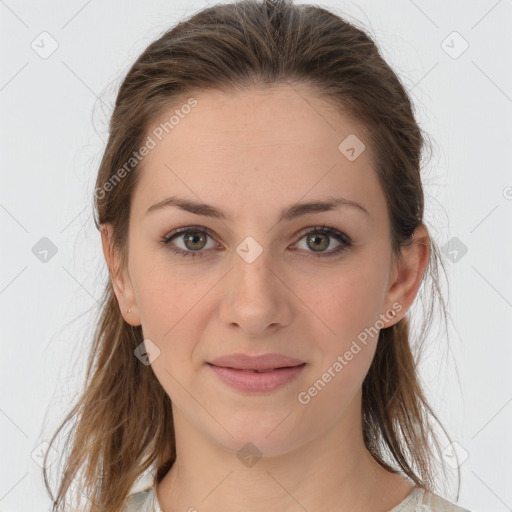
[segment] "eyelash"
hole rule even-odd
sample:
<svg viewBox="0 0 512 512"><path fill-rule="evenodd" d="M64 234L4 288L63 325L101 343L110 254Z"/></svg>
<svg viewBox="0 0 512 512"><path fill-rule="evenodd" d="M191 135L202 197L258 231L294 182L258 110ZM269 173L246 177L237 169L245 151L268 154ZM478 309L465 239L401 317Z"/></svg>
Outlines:
<svg viewBox="0 0 512 512"><path fill-rule="evenodd" d="M343 233L335 229L327 227L325 225L314 227L307 231L302 233L299 239L294 243L297 243L306 236L315 233L325 234L332 237L342 244L335 249L325 253L320 253L316 254L312 252L305 257L319 258L336 256L344 251L352 245L351 239ZM199 251L185 251L170 245L171 240L177 237L178 234L182 235L191 232L198 232L205 233L212 238L214 238L208 229L200 226L189 226L175 230L161 240L162 245L173 254L185 257L203 257L204 249Z"/></svg>

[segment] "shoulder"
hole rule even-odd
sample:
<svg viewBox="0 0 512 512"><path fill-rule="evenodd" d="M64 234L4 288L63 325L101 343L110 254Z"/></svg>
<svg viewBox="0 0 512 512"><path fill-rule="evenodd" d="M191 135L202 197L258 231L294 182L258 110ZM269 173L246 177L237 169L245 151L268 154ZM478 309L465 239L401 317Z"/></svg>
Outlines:
<svg viewBox="0 0 512 512"><path fill-rule="evenodd" d="M399 504L388 512L472 512L467 509L458 506L436 494L421 488L414 488L412 492ZM155 497L154 488L150 487L142 491L136 492L128 496L123 512L162 512Z"/></svg>
<svg viewBox="0 0 512 512"><path fill-rule="evenodd" d="M131 494L127 498L122 512L157 512L158 509L155 506L152 498L153 494L152 488L148 488L148 489Z"/></svg>
<svg viewBox="0 0 512 512"><path fill-rule="evenodd" d="M458 506L449 501L448 501L441 497L428 491L425 491L424 501L426 508L425 510L436 512L470 512L469 510Z"/></svg>
<svg viewBox="0 0 512 512"><path fill-rule="evenodd" d="M445 499L440 496L422 488L417 487L413 489L409 495L399 504L390 511L388 512L471 512L468 510L460 507Z"/></svg>
<svg viewBox="0 0 512 512"><path fill-rule="evenodd" d="M156 483L154 471L147 471L139 476L139 477L132 487L125 502L122 512L162 512L156 497L155 486Z"/></svg>

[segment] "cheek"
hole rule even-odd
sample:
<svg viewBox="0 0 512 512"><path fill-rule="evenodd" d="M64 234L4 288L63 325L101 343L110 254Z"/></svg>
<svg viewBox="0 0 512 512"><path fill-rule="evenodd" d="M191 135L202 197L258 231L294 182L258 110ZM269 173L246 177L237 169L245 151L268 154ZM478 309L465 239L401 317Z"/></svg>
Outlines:
<svg viewBox="0 0 512 512"><path fill-rule="evenodd" d="M151 364L152 370L168 396L178 403L184 404L189 398L182 386L189 378L191 359L200 336L201 324L201 299L208 290L196 281L188 279L179 269L171 269L168 265L154 263L139 267L135 292L141 318L144 339L150 339L159 349L158 355Z"/></svg>
<svg viewBox="0 0 512 512"><path fill-rule="evenodd" d="M332 334L326 338L332 340L331 349L337 349L342 348L366 328L374 326L379 317L385 295L385 276L380 268L374 265L360 265L362 266L341 269L331 275L329 279L318 281L313 287L310 282L308 286L314 295L311 301L311 308L325 323L329 328L326 332Z"/></svg>
<svg viewBox="0 0 512 512"><path fill-rule="evenodd" d="M319 281L313 289L315 296L311 308L323 322L319 322L315 337L318 348L321 354L316 364L311 369L311 374L302 391L302 404L308 403L317 416L330 414L341 416L355 394L360 388L374 357L378 336L377 321L381 312L384 283L382 275L377 268L366 267L358 269L353 269L349 272L340 272L338 278L323 282L323 294ZM338 405L331 411L333 403Z"/></svg>
<svg viewBox="0 0 512 512"><path fill-rule="evenodd" d="M329 328L320 323L318 329L322 330L323 335L317 330L316 340L321 354L319 362L313 370L313 382L308 382L308 386L318 382L317 388L323 389L321 398L315 401L316 407L323 408L330 403L347 404L361 386L371 364L375 353L379 330L376 325L381 313L387 276L382 265L371 259L360 257L357 264L340 269L328 280L322 280L322 287L319 282L313 288L315 296L312 308Z"/></svg>
<svg viewBox="0 0 512 512"><path fill-rule="evenodd" d="M133 277L133 283L135 298L138 305L144 336L148 338L156 340L159 346L164 343L167 338L172 336L173 331L179 323L180 318L186 318L186 312L194 307L192 299L194 295L193 290L195 285L185 278L180 269L170 267L166 257L165 251L160 248L156 250L134 251L130 263L130 272Z"/></svg>
<svg viewBox="0 0 512 512"><path fill-rule="evenodd" d="M154 272L154 270L148 269L148 277L144 279L144 285L137 290L137 301L140 308L141 320L145 334L151 334L165 345L170 345L178 332L193 321L195 326L201 321L196 309L200 306L201 297L207 292L207 284L199 286L197 282L187 280L174 273L170 273L167 268L167 274Z"/></svg>

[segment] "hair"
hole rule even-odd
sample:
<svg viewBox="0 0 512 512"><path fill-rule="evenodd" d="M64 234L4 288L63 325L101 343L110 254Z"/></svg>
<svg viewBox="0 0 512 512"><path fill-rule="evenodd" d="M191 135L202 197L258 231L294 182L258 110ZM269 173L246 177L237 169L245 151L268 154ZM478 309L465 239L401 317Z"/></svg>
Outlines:
<svg viewBox="0 0 512 512"><path fill-rule="evenodd" d="M270 87L280 84L305 84L365 127L374 158L375 169L386 198L393 255L400 258L401 248L412 243L415 229L424 223L424 196L420 174L422 149L427 139L415 120L411 101L402 83L383 58L371 37L353 24L317 5L294 5L291 0L245 1L215 5L196 12L151 43L131 66L119 89L109 127L109 137L98 170L94 199L95 225L100 231L107 222L112 224L112 243L120 258L119 271L126 263L128 226L131 200L141 168L140 162L114 184L117 174L143 144L152 122L171 105L176 105L195 92L215 90L233 94L254 87ZM159 483L177 459L171 402L149 365L141 364L133 352L143 339L142 328L125 323L111 283L112 272L105 285L87 366L84 390L51 439L50 446L68 421L76 420L76 431L66 441L71 444L56 498L51 492L44 468L45 485L53 500L53 511L62 510L72 481L83 471L83 491L91 501L90 510L121 511L131 488L139 476L154 464ZM411 350L409 315L380 332L375 355L362 386L362 419L364 444L376 461L390 472L402 473L423 488L435 491L435 459L431 439L439 446L432 428L432 420L438 421L422 390L417 363ZM423 288L427 277L432 280L422 333L432 324L435 298L440 299L445 312L439 285L439 249L429 236L429 261L421 283Z"/></svg>

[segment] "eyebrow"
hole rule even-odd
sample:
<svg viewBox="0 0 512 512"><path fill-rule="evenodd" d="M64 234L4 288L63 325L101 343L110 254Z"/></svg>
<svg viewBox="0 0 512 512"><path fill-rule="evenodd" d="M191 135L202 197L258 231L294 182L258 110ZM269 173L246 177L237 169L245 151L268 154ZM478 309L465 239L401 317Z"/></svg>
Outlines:
<svg viewBox="0 0 512 512"><path fill-rule="evenodd" d="M281 210L279 217L278 222L289 221L300 216L312 213L324 212L329 211L341 206L355 208L369 216L368 212L362 205L355 201L340 197L305 202L295 203ZM232 220L232 216L213 206L208 204L176 196L172 196L157 203L149 207L145 215L165 208L174 206L197 215L206 216L224 220Z"/></svg>

